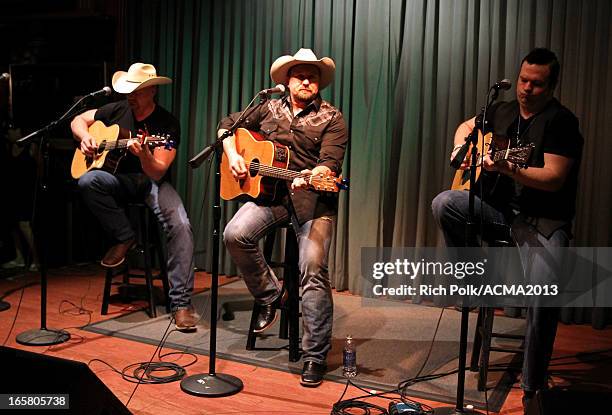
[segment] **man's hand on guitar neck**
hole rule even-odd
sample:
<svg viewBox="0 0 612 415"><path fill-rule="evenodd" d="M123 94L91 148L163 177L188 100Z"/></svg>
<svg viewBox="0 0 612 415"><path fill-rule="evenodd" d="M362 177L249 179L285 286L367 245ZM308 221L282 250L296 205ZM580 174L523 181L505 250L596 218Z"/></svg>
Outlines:
<svg viewBox="0 0 612 415"><path fill-rule="evenodd" d="M128 140L128 145L127 147L130 152L141 160L145 159L152 159L153 155L148 145L143 146L138 138L132 138Z"/></svg>
<svg viewBox="0 0 612 415"><path fill-rule="evenodd" d="M173 161L177 151L174 148L167 150L152 152L148 145L141 144L141 137L134 137L128 141L128 150L134 155L139 158L143 171L147 176L154 180L159 180L163 177Z"/></svg>
<svg viewBox="0 0 612 415"><path fill-rule="evenodd" d="M314 176L318 175L323 176L331 174L331 170L326 166L317 166L311 170L306 169L299 172L303 175L309 175ZM307 188L311 184L303 177L297 177L292 181L291 186L292 190L298 190Z"/></svg>
<svg viewBox="0 0 612 415"><path fill-rule="evenodd" d="M490 156L490 152L485 155L483 162L483 168L488 171L494 172L498 172L512 177L516 173L518 166L506 160L501 160L497 162L493 161Z"/></svg>

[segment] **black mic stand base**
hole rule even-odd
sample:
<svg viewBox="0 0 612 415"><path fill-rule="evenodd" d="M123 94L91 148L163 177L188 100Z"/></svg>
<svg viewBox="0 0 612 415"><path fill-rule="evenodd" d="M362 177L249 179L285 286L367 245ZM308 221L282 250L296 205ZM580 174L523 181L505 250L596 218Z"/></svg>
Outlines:
<svg viewBox="0 0 612 415"><path fill-rule="evenodd" d="M238 378L231 375L220 373L214 374L199 374L188 376L182 380L180 386L183 391L192 395L208 397L221 397L233 395L239 392L243 389L243 382Z"/></svg>
<svg viewBox="0 0 612 415"><path fill-rule="evenodd" d="M1 300L0 301L0 312L8 310L11 306L9 305L11 304L5 301Z"/></svg>
<svg viewBox="0 0 612 415"><path fill-rule="evenodd" d="M16 336L16 341L22 345L37 346L42 346L53 345L63 343L70 339L70 334L64 330L60 330L44 328L33 329L23 332Z"/></svg>

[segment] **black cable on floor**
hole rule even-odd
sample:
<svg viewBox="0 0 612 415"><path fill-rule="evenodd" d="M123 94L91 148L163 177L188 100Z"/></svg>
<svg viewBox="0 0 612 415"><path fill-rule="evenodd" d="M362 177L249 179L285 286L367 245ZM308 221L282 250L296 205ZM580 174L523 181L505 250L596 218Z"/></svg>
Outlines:
<svg viewBox="0 0 612 415"><path fill-rule="evenodd" d="M331 415L351 415L355 414L354 410L358 410L365 414L377 414L388 415L388 409L375 405L360 400L376 397L392 400L398 398L392 398L385 395L398 395L401 402L423 414L432 414L434 409L425 404L417 402L407 397L406 391L408 387L420 382L435 380L443 377L458 373L458 369L443 373L421 375L427 364L431 355L435 341L444 312L444 308L442 308L425 358L415 377L399 382L397 388L377 393L372 393L348 380L344 391L339 399L332 407ZM342 400L350 384L368 394L345 400ZM488 401L487 403L487 413L488 411Z"/></svg>
<svg viewBox="0 0 612 415"><path fill-rule="evenodd" d="M163 346L167 340L170 334L177 330L169 330L174 321L172 317L165 331L151 358L148 362L140 362L131 364L127 366L120 371L105 361L100 359L93 359L88 362L89 365L94 362L99 362L107 366L116 373L122 376L123 379L131 383L137 383L125 405L128 406L140 384L159 384L175 382L181 379L185 376L186 372L185 368L194 364L198 361L196 354L185 352L169 352L162 355ZM160 360L165 357L172 355L189 355L193 357L193 361L185 365L181 365L171 362L152 362L156 355ZM163 375L160 373L169 373L171 373Z"/></svg>

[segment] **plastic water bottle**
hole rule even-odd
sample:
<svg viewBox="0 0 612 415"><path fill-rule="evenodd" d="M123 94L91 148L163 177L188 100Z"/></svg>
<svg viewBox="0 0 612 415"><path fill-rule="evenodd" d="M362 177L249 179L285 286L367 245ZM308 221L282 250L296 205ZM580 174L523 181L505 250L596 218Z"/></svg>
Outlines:
<svg viewBox="0 0 612 415"><path fill-rule="evenodd" d="M356 347L352 338L349 334L346 338L345 344L343 350L343 376L347 378L352 378L357 375L356 358Z"/></svg>

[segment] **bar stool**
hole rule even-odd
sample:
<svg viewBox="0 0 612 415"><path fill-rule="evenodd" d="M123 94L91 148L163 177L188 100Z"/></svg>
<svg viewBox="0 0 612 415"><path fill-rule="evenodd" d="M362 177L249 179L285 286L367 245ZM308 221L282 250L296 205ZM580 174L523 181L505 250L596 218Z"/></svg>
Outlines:
<svg viewBox="0 0 612 415"><path fill-rule="evenodd" d="M523 335L499 333L493 331L493 323L495 311L493 307L481 307L479 308L471 358L470 371L479 371L477 387L479 391L485 391L488 375L490 352L499 352L519 354L523 353L522 348L500 347L490 345L492 338L498 338L518 340L525 340ZM514 245L509 227L505 225L490 224L485 227L482 239L491 247L510 247Z"/></svg>
<svg viewBox="0 0 612 415"><path fill-rule="evenodd" d="M284 305L280 307L281 314L280 319L279 338L289 340L289 361L294 362L300 360L300 342L299 323L301 314L299 310L300 295L299 294L299 281L298 248L297 239L292 224L290 223L277 228L266 236L264 243L264 256L267 262L272 268L283 269L283 284L288 293L288 298ZM271 261L272 253L275 241L277 230L286 229L285 237L284 260L280 262ZM254 330L261 307L257 302L254 301L246 347L247 350L254 350L257 336Z"/></svg>
<svg viewBox="0 0 612 415"><path fill-rule="evenodd" d="M101 312L102 316L107 314L111 287L114 278L120 276L124 277L120 287L130 287L130 278L144 278L145 282L146 298L148 305L147 311L150 317L157 317L153 288L153 279L161 279L166 303L166 311L170 313L169 288L166 260L162 244L161 229L150 208L145 203L127 203L126 209L130 217L136 217L137 246L129 252L125 262L117 267L107 269L106 273ZM140 271L135 271L130 265L130 260L137 255L142 261ZM157 259L159 263L159 274L153 274L153 251L157 252ZM155 227L151 236L151 226Z"/></svg>

